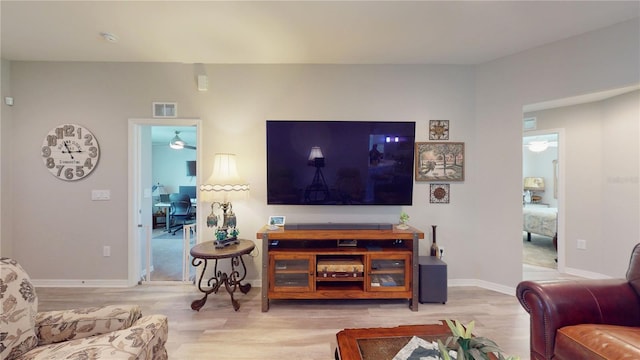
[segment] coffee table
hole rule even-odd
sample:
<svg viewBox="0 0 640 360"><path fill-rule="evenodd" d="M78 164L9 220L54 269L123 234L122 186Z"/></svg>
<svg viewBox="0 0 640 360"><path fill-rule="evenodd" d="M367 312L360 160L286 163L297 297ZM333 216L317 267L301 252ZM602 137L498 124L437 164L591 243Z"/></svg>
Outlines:
<svg viewBox="0 0 640 360"><path fill-rule="evenodd" d="M415 325L406 325L390 328L372 328L346 329L337 333L337 347L335 356L337 360L391 360L411 339L414 336L430 341L442 340L443 342L451 335L451 331L446 323L442 322L439 324Z"/></svg>

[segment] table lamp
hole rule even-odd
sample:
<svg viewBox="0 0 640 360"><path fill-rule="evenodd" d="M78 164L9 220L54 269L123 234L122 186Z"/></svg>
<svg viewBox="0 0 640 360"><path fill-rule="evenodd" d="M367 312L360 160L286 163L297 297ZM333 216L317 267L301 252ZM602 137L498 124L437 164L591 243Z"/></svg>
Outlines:
<svg viewBox="0 0 640 360"><path fill-rule="evenodd" d="M541 196L535 194L536 191L540 191L544 192L545 186L544 178L540 177L524 177L524 190L530 192L531 202L537 202L541 200Z"/></svg>
<svg viewBox="0 0 640 360"><path fill-rule="evenodd" d="M237 220L232 208L231 199L247 198L249 190L249 185L238 175L235 154L221 153L217 153L214 158L213 172L205 184L200 185L200 190L203 202L211 202L211 212L207 219L207 227L218 227L216 236L226 235L234 235L227 233L229 229L235 230ZM219 227L218 215L215 214L216 205L222 210L223 214L222 226ZM218 241L225 240L218 237Z"/></svg>
<svg viewBox="0 0 640 360"><path fill-rule="evenodd" d="M322 200L329 200L329 190L322 172L321 168L325 167L325 158L320 147L318 146L312 146L308 159L308 166L312 166L315 167L315 172L311 184L305 189L305 200L308 202L316 202Z"/></svg>

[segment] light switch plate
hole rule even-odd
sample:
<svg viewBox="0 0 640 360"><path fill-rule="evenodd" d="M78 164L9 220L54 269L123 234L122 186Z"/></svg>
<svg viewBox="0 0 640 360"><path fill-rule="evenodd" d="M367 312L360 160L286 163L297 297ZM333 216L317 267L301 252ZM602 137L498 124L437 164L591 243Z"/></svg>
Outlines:
<svg viewBox="0 0 640 360"><path fill-rule="evenodd" d="M91 197L92 201L103 201L110 200L110 190L92 190Z"/></svg>

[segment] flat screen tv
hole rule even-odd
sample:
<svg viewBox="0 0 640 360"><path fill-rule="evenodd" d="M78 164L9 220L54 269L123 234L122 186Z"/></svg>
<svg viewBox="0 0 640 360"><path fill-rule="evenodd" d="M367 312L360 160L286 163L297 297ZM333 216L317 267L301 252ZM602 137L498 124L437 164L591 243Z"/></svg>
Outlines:
<svg viewBox="0 0 640 360"><path fill-rule="evenodd" d="M266 151L267 179L267 204L275 205L411 205L413 193L413 171L415 132L415 122L349 121L291 121L269 120L266 123L267 147Z"/></svg>
<svg viewBox="0 0 640 360"><path fill-rule="evenodd" d="M194 160L188 161L190 160L186 161L186 176L191 177L196 176L196 161Z"/></svg>

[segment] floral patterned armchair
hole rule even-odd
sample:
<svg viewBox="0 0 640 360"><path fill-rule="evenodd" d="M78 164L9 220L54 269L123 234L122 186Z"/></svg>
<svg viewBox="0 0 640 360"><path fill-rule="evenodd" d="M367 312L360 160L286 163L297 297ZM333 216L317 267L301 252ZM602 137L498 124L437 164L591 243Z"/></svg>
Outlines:
<svg viewBox="0 0 640 360"><path fill-rule="evenodd" d="M163 360L168 358L165 346L168 334L167 316L161 315L142 316L141 309L135 305L116 305L60 311L37 312L37 294L27 274L15 260L8 258L0 258L0 304L2 311L0 318L0 359L6 360L75 359L124 359Z"/></svg>

